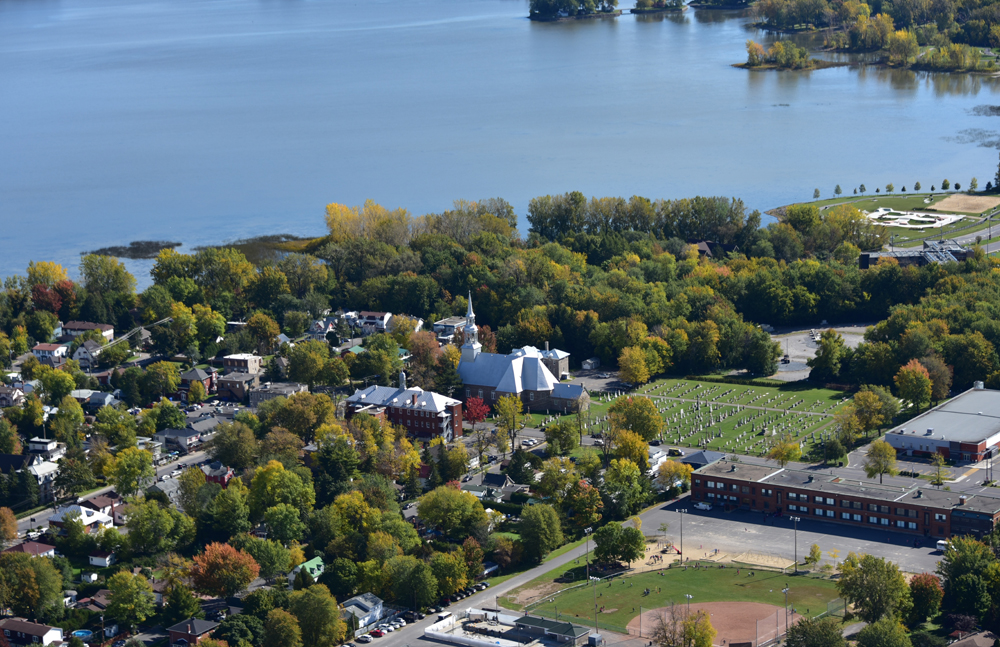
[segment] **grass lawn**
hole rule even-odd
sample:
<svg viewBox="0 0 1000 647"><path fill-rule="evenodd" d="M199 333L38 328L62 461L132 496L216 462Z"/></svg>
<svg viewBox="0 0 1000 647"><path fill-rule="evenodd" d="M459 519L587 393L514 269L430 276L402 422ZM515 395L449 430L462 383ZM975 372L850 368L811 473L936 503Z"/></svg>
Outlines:
<svg viewBox="0 0 1000 647"><path fill-rule="evenodd" d="M691 594L693 602L736 601L759 602L781 606L785 603L782 587L789 586L788 603L800 613L811 617L826 611L827 603L838 597L835 584L832 580L803 576L793 576L770 571L756 571L756 576L748 577L748 570L727 567L721 570L714 564L704 569L676 568L639 574L598 583L595 590L591 585L574 589L530 609L533 614L574 620L585 623L593 617L595 592L597 605L606 609L599 615L598 622L607 628L623 630L638 613L640 608L651 609L665 606L671 601L683 603L685 594ZM580 571L578 580L585 579L582 566L573 570ZM642 595L645 588L652 590L648 596Z"/></svg>
<svg viewBox="0 0 1000 647"><path fill-rule="evenodd" d="M814 201L808 201L796 204L812 204L822 209L840 204L849 203L860 210L872 212L879 208L884 207L899 211L922 211L933 210L936 204L955 192L943 193L900 193L889 195L873 194L869 192L865 195L844 195L839 197ZM931 198L931 203L925 203L924 198ZM967 215L980 215L977 213L968 213ZM948 212L961 214L964 212Z"/></svg>

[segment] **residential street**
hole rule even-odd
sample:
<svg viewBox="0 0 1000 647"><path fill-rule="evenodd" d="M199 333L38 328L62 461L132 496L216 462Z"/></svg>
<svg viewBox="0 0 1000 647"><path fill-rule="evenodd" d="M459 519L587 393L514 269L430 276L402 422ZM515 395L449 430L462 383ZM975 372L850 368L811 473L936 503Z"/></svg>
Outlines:
<svg viewBox="0 0 1000 647"><path fill-rule="evenodd" d="M18 521L18 534L23 537L25 533L34 528L46 528L48 519L56 512L52 506L29 517L24 518ZM197 451L180 458L178 461L156 468L156 479L177 469L182 469L190 465L199 463L207 458L205 451ZM106 487L80 498L86 500L106 493L114 488Z"/></svg>

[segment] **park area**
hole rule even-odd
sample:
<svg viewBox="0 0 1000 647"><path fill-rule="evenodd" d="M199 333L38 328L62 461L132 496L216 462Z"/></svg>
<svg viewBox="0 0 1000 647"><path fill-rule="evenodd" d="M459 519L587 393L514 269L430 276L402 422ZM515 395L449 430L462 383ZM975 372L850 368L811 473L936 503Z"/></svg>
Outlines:
<svg viewBox="0 0 1000 647"><path fill-rule="evenodd" d="M729 563L701 562L633 575L618 577L572 588L572 583L563 583L563 593L552 593L524 608L531 614L593 626L596 613L598 628L625 634L651 636L658 617L673 603L686 613L690 595L690 611L705 610L719 634L713 642L717 645L739 642L761 642L773 638L777 623L782 634L785 630L784 588L788 588L788 614L791 622L800 617L814 617L842 607L834 581L830 579L805 575L794 576L777 571L745 568ZM575 579L587 581L583 566L563 574L563 580ZM533 585L546 583L537 580L527 585L529 591Z"/></svg>

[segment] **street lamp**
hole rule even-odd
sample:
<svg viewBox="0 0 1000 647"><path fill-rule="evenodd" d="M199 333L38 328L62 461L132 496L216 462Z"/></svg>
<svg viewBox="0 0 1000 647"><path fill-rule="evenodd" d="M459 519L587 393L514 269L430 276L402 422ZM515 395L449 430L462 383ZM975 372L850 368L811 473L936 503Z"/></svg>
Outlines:
<svg viewBox="0 0 1000 647"><path fill-rule="evenodd" d="M683 554L683 515L689 511L686 509L679 509L677 511L680 515L680 548L681 562L683 563L684 559Z"/></svg>
<svg viewBox="0 0 1000 647"><path fill-rule="evenodd" d="M687 599L687 615L690 615L690 605L691 599L694 597L690 594L685 594L685 598Z"/></svg>
<svg viewBox="0 0 1000 647"><path fill-rule="evenodd" d="M585 529L586 541L586 553L585 557L586 565L586 574L588 581L590 581L589 568L589 537L593 530L592 526Z"/></svg>
<svg viewBox="0 0 1000 647"><path fill-rule="evenodd" d="M794 554L795 558L794 573L797 574L797 522L801 520L799 517L795 516L790 518L794 523Z"/></svg>

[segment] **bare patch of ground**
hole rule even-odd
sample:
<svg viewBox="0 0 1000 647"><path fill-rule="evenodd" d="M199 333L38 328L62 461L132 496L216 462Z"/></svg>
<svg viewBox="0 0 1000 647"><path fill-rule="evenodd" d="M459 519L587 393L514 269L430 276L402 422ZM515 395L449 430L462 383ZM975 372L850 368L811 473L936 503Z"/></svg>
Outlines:
<svg viewBox="0 0 1000 647"><path fill-rule="evenodd" d="M933 206L936 211L952 211L968 213L981 213L987 210L997 207L1000 203L1000 198L992 196L976 196L961 194L953 194Z"/></svg>
<svg viewBox="0 0 1000 647"><path fill-rule="evenodd" d="M746 602L709 602L690 604L690 612L703 611L709 615L712 625L717 632L712 644L725 646L734 643L751 643L755 645L774 638L776 630L783 634L786 630L785 610L781 607L762 603ZM659 608L644 612L630 621L628 625L629 634L638 634L641 626L642 635L647 636L651 635L661 614L667 612L668 608ZM788 623L793 624L802 618L788 609ZM689 605L678 605L682 611L687 611Z"/></svg>

